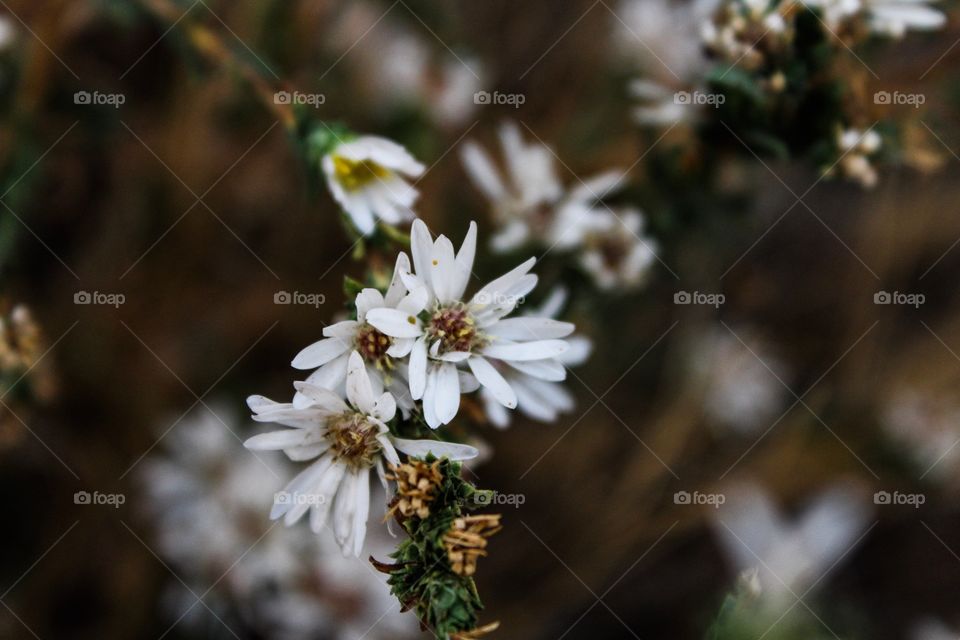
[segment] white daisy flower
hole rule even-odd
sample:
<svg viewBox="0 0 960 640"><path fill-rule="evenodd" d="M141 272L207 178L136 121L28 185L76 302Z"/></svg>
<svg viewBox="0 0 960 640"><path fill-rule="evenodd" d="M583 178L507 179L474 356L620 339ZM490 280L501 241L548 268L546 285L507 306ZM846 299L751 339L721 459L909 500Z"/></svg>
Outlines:
<svg viewBox="0 0 960 640"><path fill-rule="evenodd" d="M328 186L333 196L347 214L359 232L365 236L373 234L377 218L392 225L413 219L411 208L418 196L418 192L404 177L415 178L424 173L424 166L399 144L385 138L374 136L361 136L340 143L322 158L322 166Z"/></svg>
<svg viewBox="0 0 960 640"><path fill-rule="evenodd" d="M410 355L408 376L412 398L423 401L424 419L433 428L449 423L458 413L461 393L466 392L458 372L458 365L467 367L482 387L487 388L502 405L511 409L517 406L517 392L492 363L499 361L524 373L543 379L562 380L566 372L557 358L570 348L564 339L575 329L572 324L545 318L520 317L505 319L536 285L537 277L529 272L537 260L532 258L484 287L468 300L463 299L474 260L477 232L473 222L462 245L456 255L451 241L443 235L434 240L422 220L414 220L411 232L411 245L416 276L404 276L411 292L421 288L427 291L426 303L420 313L406 313L397 309L380 308L369 311L366 320L388 336L415 340Z"/></svg>
<svg viewBox="0 0 960 640"><path fill-rule="evenodd" d="M409 294L400 276L410 271L409 259L405 253L399 253L391 282L385 294L373 288L367 288L357 295L355 302L357 319L338 322L323 329L324 338L306 347L296 355L291 364L296 369L317 369L304 381L312 385L328 389L344 397L349 355L359 352L365 364L376 396L386 388L392 393L405 417L413 407L413 402L409 395L405 372L406 365L399 360L409 354L413 341L393 338L382 333L366 321L367 312L375 308L390 308L411 313L419 312L425 302L426 291ZM309 397L298 391L293 400L294 406L301 408L309 404Z"/></svg>
<svg viewBox="0 0 960 640"><path fill-rule="evenodd" d="M494 365L516 392L518 402L517 409L527 417L542 422L553 422L563 413L571 411L575 405L573 396L564 386L549 378L534 377L494 360ZM566 339L571 348L556 358L565 368L579 365L586 361L592 350L592 342L584 336L573 335ZM484 404L485 411L492 424L501 429L510 426L511 414L496 398L488 388L481 388L480 394ZM566 289L556 288L539 309L529 315L551 318L555 318L566 302L567 294Z"/></svg>
<svg viewBox="0 0 960 640"><path fill-rule="evenodd" d="M458 461L475 457L478 452L471 446L427 440L407 440L391 435L386 424L395 417L396 401L388 391L376 397L362 357L355 351L349 357L346 384L347 403L330 390L303 382L295 383L296 388L310 399L309 405L300 409L291 404L277 403L261 396L252 396L247 400L256 421L277 423L293 428L259 435L245 441L245 447L254 450L282 450L293 460L317 459L289 483L274 504L270 517L275 520L283 517L286 525L292 525L310 510L310 527L317 533L324 527L332 510L334 535L344 554L359 556L363 546L370 503L368 471L375 469L386 487L384 462L399 464L398 452L420 457L429 454Z"/></svg>
<svg viewBox="0 0 960 640"><path fill-rule="evenodd" d="M934 30L942 28L946 22L946 17L944 13L928 5L935 0L864 0L864 7L867 14L872 31L879 34L897 38L903 37L907 30Z"/></svg>

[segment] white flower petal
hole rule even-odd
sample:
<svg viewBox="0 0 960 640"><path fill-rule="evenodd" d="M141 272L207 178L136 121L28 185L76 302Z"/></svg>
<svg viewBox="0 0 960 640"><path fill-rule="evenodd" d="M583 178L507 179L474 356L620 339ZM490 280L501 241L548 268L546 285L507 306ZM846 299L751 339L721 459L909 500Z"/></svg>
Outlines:
<svg viewBox="0 0 960 640"><path fill-rule="evenodd" d="M469 282L475 257L477 240L477 226L475 222L471 221L467 233L459 251L456 256L452 288L450 292L452 299L461 300Z"/></svg>
<svg viewBox="0 0 960 640"><path fill-rule="evenodd" d="M517 317L501 320L491 328L490 332L499 337L511 340L538 340L564 338L571 334L576 327L571 323L558 321L548 318L526 317Z"/></svg>
<svg viewBox="0 0 960 640"><path fill-rule="evenodd" d="M397 406L395 398L390 392L385 392L377 399L371 415L375 418L383 422L389 422L395 415Z"/></svg>
<svg viewBox="0 0 960 640"><path fill-rule="evenodd" d="M423 398L426 384L427 364L427 352L426 339L420 336L414 343L410 356L408 372L411 396L415 400L419 400Z"/></svg>
<svg viewBox="0 0 960 640"><path fill-rule="evenodd" d="M261 451L266 450L281 450L293 447L312 445L324 440L324 432L319 429L287 429L260 434L252 437L244 441L244 446L248 449Z"/></svg>
<svg viewBox="0 0 960 640"><path fill-rule="evenodd" d="M529 376L543 380L557 382L562 381L566 379L566 369L560 359L553 358L552 359L525 361L505 361L509 366Z"/></svg>
<svg viewBox="0 0 960 640"><path fill-rule="evenodd" d="M367 315L367 322L388 336L399 338L416 338L422 334L422 325L420 321L415 315L395 309L380 308L371 310Z"/></svg>
<svg viewBox="0 0 960 640"><path fill-rule="evenodd" d="M433 250L433 242L428 228L422 220L417 219L412 223L411 230L411 248L412 258L416 274L418 277L427 287L432 289L430 280L431 274L430 266ZM412 289L408 283L408 289Z"/></svg>
<svg viewBox="0 0 960 640"><path fill-rule="evenodd" d="M568 343L563 340L542 340L518 343L494 343L485 347L482 352L485 356L511 361L519 361L538 360L556 357L565 352L569 347Z"/></svg>
<svg viewBox="0 0 960 640"><path fill-rule="evenodd" d="M411 457L423 458L432 453L436 457L446 457L454 461L473 459L480 453L476 448L468 445L430 440L411 440L392 437L390 438L397 450Z"/></svg>
<svg viewBox="0 0 960 640"><path fill-rule="evenodd" d="M406 286L404 285L401 273L410 271L410 263L406 253L400 252L397 257L391 282L384 297L384 305L388 307L395 307L407 292Z"/></svg>
<svg viewBox="0 0 960 640"><path fill-rule="evenodd" d="M318 408L329 413L339 413L347 410L347 406L340 397L328 389L305 382L298 381L293 383L296 389L310 400L312 408Z"/></svg>
<svg viewBox="0 0 960 640"><path fill-rule="evenodd" d="M437 300L442 304L447 304L453 301L454 288L457 284L454 247L449 239L442 235L435 241L430 264L431 273L430 278Z"/></svg>
<svg viewBox="0 0 960 640"><path fill-rule="evenodd" d="M437 417L442 424L447 424L453 420L459 409L461 395L456 365L449 363L443 363L435 368L437 378L435 408Z"/></svg>
<svg viewBox="0 0 960 640"><path fill-rule="evenodd" d="M325 326L322 332L325 337L332 338L339 338L351 341L354 337L358 328L360 327L360 323L354 320L346 320Z"/></svg>
<svg viewBox="0 0 960 640"><path fill-rule="evenodd" d="M359 353L353 352L350 356L347 373L346 386L347 397L352 405L358 410L368 415L372 414L375 406L375 397L369 376L362 358Z"/></svg>
<svg viewBox="0 0 960 640"><path fill-rule="evenodd" d="M517 396L512 387L502 375L497 371L495 367L482 357L476 356L468 360L468 365L480 384L488 390L498 402L511 409L517 407Z"/></svg>
<svg viewBox="0 0 960 640"><path fill-rule="evenodd" d="M376 308L383 307L385 303L383 296L378 289L370 288L365 288L357 295L355 301L357 312L358 322L364 322L368 311Z"/></svg>
<svg viewBox="0 0 960 640"><path fill-rule="evenodd" d="M303 349L296 355L291 364L294 368L301 369L311 369L319 367L327 363L341 355L352 347L351 341L335 337L320 340Z"/></svg>

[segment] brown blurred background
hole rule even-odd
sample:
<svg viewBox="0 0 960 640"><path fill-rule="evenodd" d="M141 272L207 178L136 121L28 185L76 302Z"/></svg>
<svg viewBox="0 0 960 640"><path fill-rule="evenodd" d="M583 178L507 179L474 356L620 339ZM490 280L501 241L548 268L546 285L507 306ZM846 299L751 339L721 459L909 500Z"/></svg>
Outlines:
<svg viewBox="0 0 960 640"><path fill-rule="evenodd" d="M270 82L326 94L320 117L344 120L358 130L394 136L431 168L420 183L419 215L459 241L470 218L491 232L482 201L466 180L455 147L467 137L491 146L498 122L513 117L550 143L576 176L631 163L652 144L629 122L629 103L607 47L614 6L602 2L370 3L373 17L390 12L367 38L349 22L350 2L200 2L176 28L132 2L11 1L4 7L16 36L6 55L1 152L4 162L2 295L8 305L27 304L43 333L57 392L46 402L22 401L4 421L0 466L4 518L0 589L0 638L148 638L160 636L172 623L160 596L174 578L154 552L136 467L164 451L163 435L177 416L217 399L245 417L244 397L253 392L284 398L296 373L287 364L342 309L342 276L363 276L328 195L312 192L285 130L238 72L203 60L185 34L184 24L203 24ZM779 220L818 177L814 169L745 159L734 172L758 197L737 219L701 221L665 244L663 258L675 275L656 267L646 288L628 295L579 297L571 316L595 342L594 358L566 382L578 397L578 409L551 426L518 419L507 432L479 426L496 455L477 471L481 485L526 496L522 508L505 507L504 528L477 574L481 594L503 638L700 638L735 578L708 528L709 509L673 504L676 491L717 491L734 481L759 481L790 509L834 482L874 490L917 490L928 496L922 508L875 509L875 526L821 587L843 623L841 637L904 638L917 619L932 615L957 624L960 530L955 471L934 482L882 428L890 403L905 389L920 390L946 404L960 403L960 303L956 295L960 218L956 209L958 166L956 27L877 51L869 59L882 87L921 90L929 97L922 113L907 115L935 132L930 148L945 161L936 173L885 169L875 191L823 180ZM384 105L362 56L386 64L374 33L389 24L416 34L439 58L468 51L484 64L484 85L527 96L522 108L486 106L453 123L434 120L415 107ZM750 435L712 429L705 411L706 384L689 363L701 336L729 330L760 336L789 371L776 410ZM673 305L676 290L723 291L722 309ZM319 308L273 304L278 290L324 293L328 302ZM895 290L925 294L921 308L874 305L875 292ZM121 508L74 504L74 493L83 490L125 494ZM120 108L74 104L76 91L123 94ZM123 294L121 306L74 304L79 291ZM208 629L176 625L166 637L220 637ZM482 257L480 275L496 276L503 264ZM544 284L563 279L562 269L545 264ZM236 431L243 438L256 430L241 418ZM631 175L642 186L647 179L641 163ZM237 626L241 638L261 634Z"/></svg>

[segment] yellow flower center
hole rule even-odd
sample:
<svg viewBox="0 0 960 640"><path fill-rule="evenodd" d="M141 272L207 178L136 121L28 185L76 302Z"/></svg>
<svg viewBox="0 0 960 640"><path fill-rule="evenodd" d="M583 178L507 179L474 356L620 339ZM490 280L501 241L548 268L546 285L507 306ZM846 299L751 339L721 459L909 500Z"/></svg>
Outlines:
<svg viewBox="0 0 960 640"><path fill-rule="evenodd" d="M390 175L389 170L378 164L368 160L357 161L339 156L333 156L334 172L337 180L347 191L353 191L361 189L375 180L384 179Z"/></svg>

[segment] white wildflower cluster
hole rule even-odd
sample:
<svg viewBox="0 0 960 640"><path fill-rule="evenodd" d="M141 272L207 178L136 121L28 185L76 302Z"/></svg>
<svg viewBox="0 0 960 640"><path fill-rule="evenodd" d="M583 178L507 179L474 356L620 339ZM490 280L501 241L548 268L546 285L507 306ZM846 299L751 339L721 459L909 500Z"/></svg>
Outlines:
<svg viewBox="0 0 960 640"><path fill-rule="evenodd" d="M173 585L163 602L170 618L199 629L215 626L241 624L261 636L289 640L304 640L320 636L340 640L361 636L373 639L412 637L415 627L411 620L396 611L383 577L368 566L342 558L332 539L310 535L308 530L272 526L261 517L263 504L274 498L290 465L279 459L269 460L243 453L242 445L232 431L239 427L233 413L214 403L209 410L189 415L164 441L167 451L144 462L140 476L145 493L146 510L155 527L150 543L187 586ZM391 549L386 535L371 540L371 550L383 554ZM205 595L202 605L191 592Z"/></svg>
<svg viewBox="0 0 960 640"><path fill-rule="evenodd" d="M703 43L714 56L747 69L761 68L769 57L785 50L793 37L793 23L788 18L788 12L793 11L795 3L791 0L774 2L766 0L731 0L722 4L712 19L703 24L701 32Z"/></svg>
<svg viewBox="0 0 960 640"><path fill-rule="evenodd" d="M601 201L619 188L624 178L623 171L612 170L565 188L557 174L554 152L542 143L526 143L515 123L505 123L500 130L500 138L506 169L502 174L489 155L475 143L469 142L463 146L462 158L470 179L488 200L499 231L492 241L492 248L501 253L535 243L546 248L547 252L555 250L575 255L579 266L602 289L633 288L642 284L656 256L656 243L645 234L645 218L641 211L632 207L611 207Z"/></svg>
<svg viewBox="0 0 960 640"><path fill-rule="evenodd" d="M278 403L256 395L247 399L257 421L278 423L289 428L256 436L245 443L252 450L281 450L293 461L312 461L284 490L289 499L275 504L270 516L290 525L309 513L310 526L317 534L329 523L344 554L361 555L370 507L369 473L375 471L386 488L386 464L400 464L400 454L422 458L430 454L455 460L473 459L479 452L472 446L430 439L414 440L398 437L395 427L401 422L423 422L432 429L451 423L460 410L461 396L480 389L494 424L504 425L503 410L517 408L546 420L569 408L571 399L558 383L565 379L573 324L546 317L511 316L537 284L533 257L468 296L477 242L477 228L473 222L458 252L446 236L433 237L424 222L415 220L411 230L412 263L404 252L398 256L390 285L384 293L368 287L355 297L356 318L325 327L324 338L301 351L293 360L293 367L313 371L305 381L295 383L296 394L290 403Z"/></svg>

